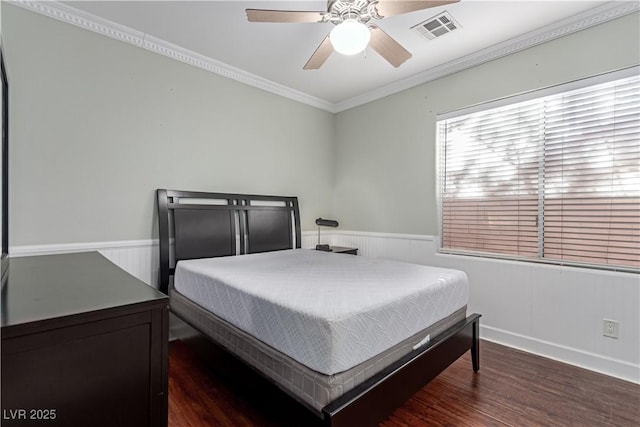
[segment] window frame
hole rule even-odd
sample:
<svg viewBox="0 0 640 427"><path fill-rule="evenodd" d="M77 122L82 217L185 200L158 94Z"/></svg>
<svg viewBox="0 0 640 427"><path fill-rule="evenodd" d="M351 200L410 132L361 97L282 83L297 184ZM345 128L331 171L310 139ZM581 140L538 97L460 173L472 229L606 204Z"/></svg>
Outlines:
<svg viewBox="0 0 640 427"><path fill-rule="evenodd" d="M602 264L544 258L539 252L537 258L525 257L512 254L487 253L470 250L443 248L444 239L443 224L443 155L444 143L441 138L441 122L462 116L537 99L631 77L640 75L640 66L634 66L573 81L533 90L477 104L467 107L443 113L437 114L436 119L436 187L438 234L438 253L443 254L469 256L483 258L496 259L553 265L580 267L601 270L640 273L640 268L630 266ZM544 238L541 233L544 226L544 211L539 208L538 217L538 246L544 246ZM545 198L543 189L537 196L539 201Z"/></svg>

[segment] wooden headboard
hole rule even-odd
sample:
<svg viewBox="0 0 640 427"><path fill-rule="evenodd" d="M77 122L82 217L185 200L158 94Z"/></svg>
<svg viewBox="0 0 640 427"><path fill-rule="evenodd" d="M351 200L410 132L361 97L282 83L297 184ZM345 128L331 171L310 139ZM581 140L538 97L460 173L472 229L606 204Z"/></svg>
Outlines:
<svg viewBox="0 0 640 427"><path fill-rule="evenodd" d="M296 248L301 248L300 214L297 197L289 197L220 193L195 192L157 189L160 260L159 288L163 293L168 293L170 278L174 273L170 257L170 240L174 239L174 265L181 260L246 254Z"/></svg>

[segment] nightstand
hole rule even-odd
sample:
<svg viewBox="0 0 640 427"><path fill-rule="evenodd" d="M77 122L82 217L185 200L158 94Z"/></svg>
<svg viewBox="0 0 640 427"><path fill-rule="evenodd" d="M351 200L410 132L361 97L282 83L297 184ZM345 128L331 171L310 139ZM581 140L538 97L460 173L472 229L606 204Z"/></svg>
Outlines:
<svg viewBox="0 0 640 427"><path fill-rule="evenodd" d="M345 247L335 246L330 246L331 252L342 254L344 254L357 255L358 249L356 248Z"/></svg>

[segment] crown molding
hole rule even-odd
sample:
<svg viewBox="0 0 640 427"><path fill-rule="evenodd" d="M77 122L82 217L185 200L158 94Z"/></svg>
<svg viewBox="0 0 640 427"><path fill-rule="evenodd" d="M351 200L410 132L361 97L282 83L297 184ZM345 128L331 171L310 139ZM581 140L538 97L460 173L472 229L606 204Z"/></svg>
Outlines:
<svg viewBox="0 0 640 427"><path fill-rule="evenodd" d="M333 113L344 111L393 94L467 69L576 32L626 15L640 10L640 3L636 1L613 1L582 13L503 42L466 56L440 65L360 95L338 103L332 103L274 82L160 39L55 1L10 0L9 3L26 9L162 55L170 58L263 90Z"/></svg>
<svg viewBox="0 0 640 427"><path fill-rule="evenodd" d="M574 16L557 22L457 59L437 66L363 94L333 105L335 112L344 111L393 94L485 63L529 48L626 15L640 10L640 3L636 1L613 1Z"/></svg>
<svg viewBox="0 0 640 427"><path fill-rule="evenodd" d="M43 15L150 51L248 85L330 112L334 112L334 104L261 77L166 41L77 9L62 3L55 1L10 0L9 3Z"/></svg>
<svg viewBox="0 0 640 427"><path fill-rule="evenodd" d="M7 3L68 23L135 46L142 47L142 42L144 38L144 33L85 12L55 1L8 0Z"/></svg>

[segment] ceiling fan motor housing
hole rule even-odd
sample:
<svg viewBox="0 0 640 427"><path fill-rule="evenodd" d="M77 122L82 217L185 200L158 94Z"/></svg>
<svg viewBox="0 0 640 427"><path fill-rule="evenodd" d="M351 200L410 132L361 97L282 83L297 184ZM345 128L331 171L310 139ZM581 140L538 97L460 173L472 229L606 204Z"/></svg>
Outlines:
<svg viewBox="0 0 640 427"><path fill-rule="evenodd" d="M420 0L410 1L388 0L328 0L326 11L276 10L256 9L246 9L247 17L250 22L264 22L279 23L283 22L304 23L325 23L330 22L337 26L323 40L303 68L307 70L318 70L334 51L347 55L352 55L360 52L365 49L368 45L394 67L398 67L413 56L405 48L371 21L387 17L459 2L461 0Z"/></svg>
<svg viewBox="0 0 640 427"><path fill-rule="evenodd" d="M330 2L327 15L325 19L337 25L346 20L352 19L365 24L372 19L380 19L375 6L378 3L377 0L337 0Z"/></svg>

